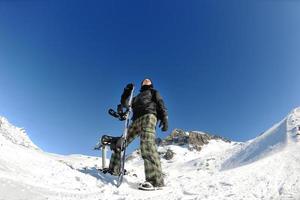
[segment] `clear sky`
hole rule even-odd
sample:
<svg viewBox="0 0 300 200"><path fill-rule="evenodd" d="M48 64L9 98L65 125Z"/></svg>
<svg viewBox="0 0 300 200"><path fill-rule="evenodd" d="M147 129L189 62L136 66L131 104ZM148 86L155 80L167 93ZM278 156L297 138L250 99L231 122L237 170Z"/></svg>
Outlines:
<svg viewBox="0 0 300 200"><path fill-rule="evenodd" d="M175 0L141 1L106 1L90 0L86 1L48 0L0 0L0 115L4 116L17 126L25 127L32 140L45 151L64 154L78 153L92 155L99 153L91 150L102 133L122 134L123 124L107 115L108 108L118 105L123 87L130 82L138 84L145 77L152 78L155 86L164 98L169 111L170 129L168 133L157 132L159 137L165 137L173 128L181 128L185 130L201 130L220 135L233 140L244 141L253 138L281 119L293 108L299 106L300 96L299 89L300 59L300 2L291 0L233 1L198 0L180 1ZM137 141L129 149L136 149Z"/></svg>

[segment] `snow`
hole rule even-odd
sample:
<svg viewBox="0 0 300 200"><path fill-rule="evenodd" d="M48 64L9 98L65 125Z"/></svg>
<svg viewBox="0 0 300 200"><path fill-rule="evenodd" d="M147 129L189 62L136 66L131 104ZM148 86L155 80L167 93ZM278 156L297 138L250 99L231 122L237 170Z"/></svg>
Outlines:
<svg viewBox="0 0 300 200"><path fill-rule="evenodd" d="M0 116L0 133L1 131L0 137L3 137L13 143L16 144L30 148L34 149L38 149L38 148L29 138L25 132L26 131L22 128L18 128L10 124L6 118Z"/></svg>
<svg viewBox="0 0 300 200"><path fill-rule="evenodd" d="M101 168L101 158L81 155L72 155L66 156L44 152L35 145L27 135L25 131L10 124L7 119L0 117L0 199L7 199L11 200L24 199L32 200L39 199L102 199L163 199L167 200L180 199L199 199L216 200L223 199L228 200L243 199L247 200L264 199L300 199L300 142L297 134L300 123L300 108L296 108L285 118L258 137L244 143L240 142L234 142L228 143L221 140L212 140L199 151L191 151L185 146L168 145L159 148L160 153L170 149L175 153L174 158L170 160L161 159L165 179L166 187L162 190L150 192L137 190L137 184L144 181L144 174L143 161L137 151L133 152L126 161L126 168L129 174L124 177L124 182L120 188L115 187L116 177L99 173L97 169Z"/></svg>
<svg viewBox="0 0 300 200"><path fill-rule="evenodd" d="M242 147L229 159L223 164L223 168L226 169L235 167L256 161L257 160L267 156L270 154L275 153L283 149L288 143L295 142L297 132L297 128L300 124L300 109L296 108L285 118L280 122L276 124L269 129L261 135L254 139L249 141L242 145Z"/></svg>

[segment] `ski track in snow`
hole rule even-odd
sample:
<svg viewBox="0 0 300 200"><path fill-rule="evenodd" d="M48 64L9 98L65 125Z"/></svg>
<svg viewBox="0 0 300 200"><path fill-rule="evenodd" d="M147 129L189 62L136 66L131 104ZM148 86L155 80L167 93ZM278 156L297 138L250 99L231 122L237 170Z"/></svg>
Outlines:
<svg viewBox="0 0 300 200"><path fill-rule="evenodd" d="M167 186L162 190L149 192L137 190L137 184L144 181L144 174L143 161L136 151L127 159L125 167L129 172L120 188L115 187L116 177L105 174L99 173L97 169L101 168L101 158L81 155L73 155L65 156L44 152L31 142L24 130L13 126L4 118L0 118L0 200L30 200L83 199L88 200L103 199L146 199L183 200L240 200L300 200L300 138L296 136L297 128L300 124L300 107L290 113L287 117L256 138L244 143L235 142L227 143L220 140L211 140L200 152L187 150L189 148L173 145L159 147L159 151L165 151L169 148L175 152L174 158L170 160L161 159L163 171L165 175L165 182Z"/></svg>

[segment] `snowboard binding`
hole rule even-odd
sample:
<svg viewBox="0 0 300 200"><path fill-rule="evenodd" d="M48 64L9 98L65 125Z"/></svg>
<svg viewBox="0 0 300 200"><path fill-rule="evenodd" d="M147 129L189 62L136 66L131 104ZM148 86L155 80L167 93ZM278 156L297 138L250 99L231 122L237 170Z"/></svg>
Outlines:
<svg viewBox="0 0 300 200"><path fill-rule="evenodd" d="M112 109L109 109L108 113L115 118L120 119L118 120L122 121L126 120L126 114L128 113L119 113Z"/></svg>
<svg viewBox="0 0 300 200"><path fill-rule="evenodd" d="M122 121L126 120L129 113L129 109L127 108L126 107L125 112L122 105L120 103L117 108L117 111L116 111L113 109L109 109L108 113L115 118L120 119L118 120Z"/></svg>
<svg viewBox="0 0 300 200"><path fill-rule="evenodd" d="M110 146L110 149L113 151L117 152L121 152L123 150L124 146L124 142L122 137L116 137L105 135L104 134L101 138L101 142L102 146Z"/></svg>

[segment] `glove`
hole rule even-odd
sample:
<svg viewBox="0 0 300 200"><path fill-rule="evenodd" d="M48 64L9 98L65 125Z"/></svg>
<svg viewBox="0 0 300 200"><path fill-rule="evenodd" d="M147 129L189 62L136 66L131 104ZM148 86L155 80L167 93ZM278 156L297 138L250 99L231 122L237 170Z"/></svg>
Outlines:
<svg viewBox="0 0 300 200"><path fill-rule="evenodd" d="M162 131L165 132L168 130L168 117L165 117L164 119L160 121L159 128L161 128Z"/></svg>
<svg viewBox="0 0 300 200"><path fill-rule="evenodd" d="M133 89L134 85L133 83L128 83L130 84L126 84L128 85L124 88L130 90L131 91Z"/></svg>

